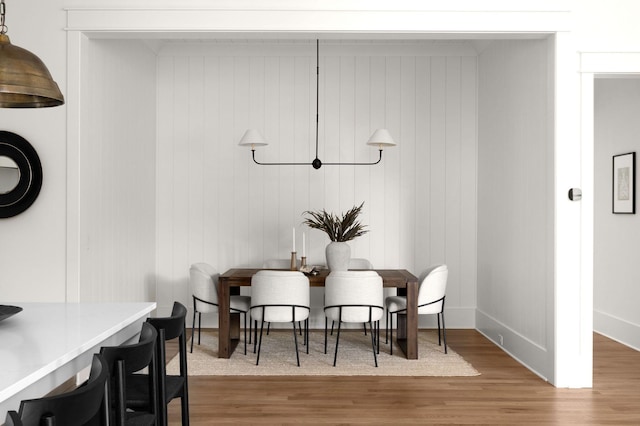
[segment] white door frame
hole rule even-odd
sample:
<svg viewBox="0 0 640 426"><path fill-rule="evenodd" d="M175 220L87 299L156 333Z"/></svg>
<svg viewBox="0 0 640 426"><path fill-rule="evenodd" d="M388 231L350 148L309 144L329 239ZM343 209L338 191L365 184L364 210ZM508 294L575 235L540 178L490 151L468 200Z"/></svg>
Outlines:
<svg viewBox="0 0 640 426"><path fill-rule="evenodd" d="M572 187L588 188L581 181L581 157L575 157L582 147L579 132L579 91L576 54L571 42L571 10L562 2L527 2L509 3L509 11L498 5L489 10L472 10L468 7L434 6L433 2L425 2L426 6L417 7L415 2L400 2L395 6L402 9L390 10L373 2L369 10L362 10L362 3L326 0L321 9L311 3L301 2L281 10L267 9L266 2L215 2L217 7L188 9L130 8L67 8L68 54L68 175L67 294L70 301L77 300L79 289L79 230L81 214L79 210L79 157L81 130L82 63L87 52L83 48L86 37L155 38L233 37L239 34L280 36L352 38L470 38L516 38L542 34L555 35L555 124L552 131L555 144L554 188L555 192L555 243L554 306L549 308L547 317L552 325L552 349L554 353L554 376L551 380L554 385L564 387L591 387L592 283L587 279L580 260L582 253L592 253L580 243L588 222L580 219L586 203L567 202L567 190Z"/></svg>
<svg viewBox="0 0 640 426"><path fill-rule="evenodd" d="M594 225L594 198L595 188L594 183L595 165L594 160L595 141L594 136L595 114L594 96L595 78L609 75L614 76L634 75L640 77L640 52L580 52L580 118L581 152L583 171L582 181L583 189L582 244L581 248L583 261L581 271L583 284L581 295L584 317L590 316L591 330L588 332L593 333L593 305ZM591 347L585 347L587 342L583 342L583 351L592 351Z"/></svg>

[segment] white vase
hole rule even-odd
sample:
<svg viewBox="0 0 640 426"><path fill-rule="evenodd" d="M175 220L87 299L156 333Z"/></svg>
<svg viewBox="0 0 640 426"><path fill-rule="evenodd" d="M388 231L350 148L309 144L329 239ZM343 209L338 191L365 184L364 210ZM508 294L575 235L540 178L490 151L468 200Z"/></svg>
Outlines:
<svg viewBox="0 0 640 426"><path fill-rule="evenodd" d="M350 246L345 242L332 242L327 245L325 252L326 257L327 265L330 271L344 271L348 270L350 258Z"/></svg>

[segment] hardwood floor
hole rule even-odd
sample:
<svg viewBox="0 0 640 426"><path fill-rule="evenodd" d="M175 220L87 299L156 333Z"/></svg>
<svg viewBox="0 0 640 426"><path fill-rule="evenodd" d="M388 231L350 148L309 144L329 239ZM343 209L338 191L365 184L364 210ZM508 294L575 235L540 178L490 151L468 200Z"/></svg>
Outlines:
<svg viewBox="0 0 640 426"><path fill-rule="evenodd" d="M486 424L587 425L640 425L640 353L594 333L594 387L590 389L558 389L545 382L515 361L474 330L448 330L448 342L452 348L470 362L482 375L475 377L447 378L425 377L351 377L347 378L302 376L298 377L190 377L190 416L192 425L247 424L278 424L289 425L312 424ZM170 425L180 425L180 409L178 400L170 404Z"/></svg>

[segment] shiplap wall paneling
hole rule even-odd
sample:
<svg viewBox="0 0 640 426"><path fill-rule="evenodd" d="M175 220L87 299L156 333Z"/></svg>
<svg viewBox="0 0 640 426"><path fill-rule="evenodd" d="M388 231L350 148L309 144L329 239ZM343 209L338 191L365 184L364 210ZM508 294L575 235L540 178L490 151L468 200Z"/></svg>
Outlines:
<svg viewBox="0 0 640 426"><path fill-rule="evenodd" d="M232 266L260 266L266 258L288 258L291 248L291 231L295 226L297 255L301 255L302 231L307 235L307 255L309 263L324 263L324 249L329 239L322 233L302 225L304 210L323 209L339 213L365 201L363 220L371 232L351 243L352 256L369 258L377 268L404 267L418 273L431 264L451 260L456 269L465 270L468 281L460 282L461 271L453 271L450 285L457 301L461 294L474 294L474 258L462 256L462 244L475 243L474 206L462 215L462 194L470 197L465 203L475 203L475 165L468 155L475 152L475 56L464 49L456 54L444 54L441 45L436 49L440 56L435 56L422 46L369 46L333 45L320 57L319 134L319 158L324 162L351 162L376 161L379 152L365 143L375 128L389 128L399 146L385 150L382 163L376 166L324 166L317 171L309 166L257 166L252 163L249 150L236 145L246 128L257 128L271 144L257 148L256 157L263 162L309 162L315 157L315 57L295 43L263 43L258 50L252 43L234 45L232 50L223 43L164 50L159 57L159 133L159 163L159 216L159 275L164 278L162 296L187 301L188 264L205 260L223 271Z"/></svg>
<svg viewBox="0 0 640 426"><path fill-rule="evenodd" d="M384 238L384 261L383 266L396 265L396 268L400 263L400 242L399 237L402 224L400 212L403 208L408 208L406 204L401 203L401 184L414 186L416 182L401 182L401 171L403 166L401 162L401 147L398 149L389 150L383 167L384 173L384 199L379 201L384 205L384 216L380 218L385 231ZM384 117L381 121L393 134L402 135L401 118L403 114L401 108L401 86L402 74L401 69L402 57L394 56L385 57L385 102L381 105L384 109ZM387 223L394 223L393 227L388 226ZM406 142L410 144L410 139Z"/></svg>
<svg viewBox="0 0 640 426"><path fill-rule="evenodd" d="M190 225L188 231L188 249L187 258L192 259L204 251L204 224L203 217L204 211L203 206L205 201L204 184L204 171L207 165L202 161L204 148L207 143L207 136L204 130L206 121L205 111L204 80L204 58L200 57L188 59L188 82L203 82L199 84L188 84L188 107L190 124L188 132L185 136L190 147L188 151L188 167L189 173L188 184L184 191L188 193L188 211L189 217L188 221Z"/></svg>
<svg viewBox="0 0 640 426"><path fill-rule="evenodd" d="M155 152L156 56L141 43L99 40L91 42L87 63L91 71L85 74L88 80L83 100L86 107L83 112L88 125L82 129L80 153L80 278L79 301L150 301L156 298L155 278L152 273L155 269Z"/></svg>
<svg viewBox="0 0 640 426"><path fill-rule="evenodd" d="M551 340L547 334L550 307L546 303L548 291L553 291L554 282L548 280L548 271L554 267L548 263L547 254L553 251L553 227L546 212L551 211L554 193L551 183L553 174L552 156L548 155L553 143L548 137L547 107L548 85L546 41L525 41L521 42L498 42L484 50L479 58L478 215L478 328L499 343L498 333L503 336L505 349L544 377L551 377L550 367L553 363L553 352L548 345Z"/></svg>
<svg viewBox="0 0 640 426"><path fill-rule="evenodd" d="M172 203L171 210L175 220L173 224L173 252L171 260L171 279L170 283L172 299L162 304L168 308L174 300L184 300L183 294L187 292L187 280L183 271L188 270L189 258L189 229L193 226L189 221L189 211L191 207L189 199L190 193L190 166L189 161L191 146L191 128L197 124L190 120L190 106L191 84L197 84L191 78L191 61L187 59L174 61L175 78L173 95L174 111L174 116L172 153L173 159Z"/></svg>
<svg viewBox="0 0 640 426"><path fill-rule="evenodd" d="M445 255L446 245L446 196L449 184L446 179L446 140L446 115L447 107L446 100L447 96L446 91L447 87L446 82L446 57L433 57L431 60L430 81L431 86L429 131L430 135L430 153L429 157L430 185L429 200L430 198L429 232L427 237L430 243L430 258L433 263L444 263L446 259Z"/></svg>
<svg viewBox="0 0 640 426"><path fill-rule="evenodd" d="M221 110L228 107L222 103L219 93L220 76L219 65L220 57L203 57L203 85L202 89L203 97L203 112L204 130L202 148L202 155L199 160L203 164L202 173L202 213L202 253L194 253L188 262L192 263L209 261L217 257L219 252L220 218L220 211L217 198L222 185L221 178L221 171L217 164L217 160L220 156L223 149L219 144L213 142L219 139L221 128ZM170 86L159 85L159 92L165 92L161 88Z"/></svg>
<svg viewBox="0 0 640 426"><path fill-rule="evenodd" d="M370 58L366 56L355 56L355 72L353 76L353 82L355 89L354 116L354 155L353 162L374 162L378 157L377 147L365 145L372 133L371 116L371 85ZM354 170L354 181L353 194L354 205L370 199L371 195L371 187L370 183L372 168L368 166L357 166ZM369 259L376 268L375 259L373 259L369 232L364 237L354 240L351 244L354 257ZM371 233L370 222L372 205L366 201L361 216L361 222L367 226L367 230Z"/></svg>
<svg viewBox="0 0 640 426"><path fill-rule="evenodd" d="M408 249L413 251L413 266L416 268L414 274L419 274L423 271L417 268L424 268L428 267L427 263L431 261L431 246L430 229L431 217L430 212L431 202L430 198L431 184L431 127L430 123L431 111L431 57L416 57L415 106L415 153L416 183L413 187L416 213L413 231L416 235L414 246ZM403 148L404 153L408 148Z"/></svg>
<svg viewBox="0 0 640 426"><path fill-rule="evenodd" d="M367 236L370 244L370 259L375 267L382 268L386 266L386 257L385 237L388 232L397 231L397 222L385 221L386 206L385 201L387 190L386 178L389 167L387 166L392 160L394 148L388 148L384 154L383 163L370 169L370 186L369 199L367 203L369 211L369 226L370 232ZM387 96L387 61L385 57L377 56L371 56L369 72L370 76L370 123L386 123L385 119Z"/></svg>
<svg viewBox="0 0 640 426"><path fill-rule="evenodd" d="M399 187L400 200L399 205L405 206L399 212L399 241L406 242L400 246L398 252L398 266L415 271L414 251L416 247L417 204L416 200L417 172L416 155L417 151L416 130L418 117L417 110L417 98L422 95L418 93L417 63L418 57L402 57L401 61L400 116L400 134L395 137L404 142L397 147L401 165ZM407 184L412 181L415 184Z"/></svg>
<svg viewBox="0 0 640 426"><path fill-rule="evenodd" d="M173 239L173 230L175 217L173 213L173 190L174 158L173 153L174 123L171 118L174 105L173 98L173 91L158 90L158 100L157 111L158 115L157 126L158 131L157 140L157 172L156 176L157 190L156 212L157 216L157 299L158 311L168 310L170 302L174 300L171 283L174 277L172 265L172 260L174 244ZM157 85L159 89L163 87L174 87L175 73L173 57L158 57Z"/></svg>
<svg viewBox="0 0 640 426"><path fill-rule="evenodd" d="M467 308L476 306L477 249L477 107L477 59L470 57L461 57L461 73L460 88L461 128L460 177L461 181L459 206L460 212L460 264L459 275L460 285L448 294L448 302L455 306Z"/></svg>
<svg viewBox="0 0 640 426"><path fill-rule="evenodd" d="M446 185L445 198L445 232L446 238L444 248L444 257L449 269L448 279L450 283L456 283L446 290L451 304L454 300L459 301L460 290L460 274L462 267L460 255L462 245L461 224L461 198L462 188L461 183L462 165L461 152L462 112L461 97L461 57L447 57L445 62L446 76L445 86L446 94L445 112L446 118L445 133L446 137L445 148L445 163L446 167L445 176ZM447 240L455 243L447 244Z"/></svg>

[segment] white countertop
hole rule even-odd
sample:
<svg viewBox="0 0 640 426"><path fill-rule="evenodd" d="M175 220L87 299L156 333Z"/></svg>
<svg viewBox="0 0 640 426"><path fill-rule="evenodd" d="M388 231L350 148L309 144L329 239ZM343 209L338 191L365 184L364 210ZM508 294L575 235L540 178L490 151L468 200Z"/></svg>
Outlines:
<svg viewBox="0 0 640 426"><path fill-rule="evenodd" d="M135 336L140 330L140 323L155 309L156 303L6 303L12 305L23 307L22 311L0 322L0 422L4 421L7 410L17 410L21 399L40 397L56 387L90 364L92 355L103 345L117 345Z"/></svg>

